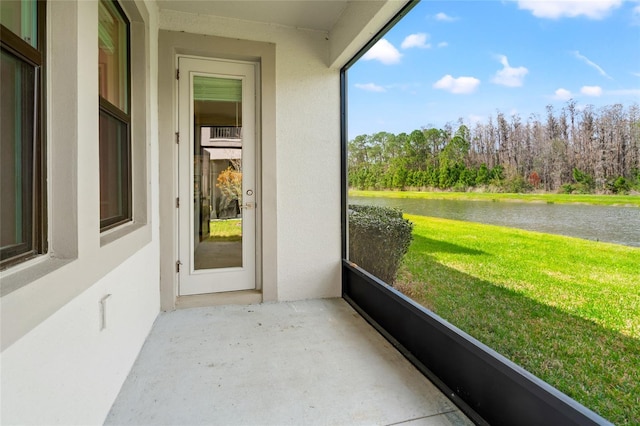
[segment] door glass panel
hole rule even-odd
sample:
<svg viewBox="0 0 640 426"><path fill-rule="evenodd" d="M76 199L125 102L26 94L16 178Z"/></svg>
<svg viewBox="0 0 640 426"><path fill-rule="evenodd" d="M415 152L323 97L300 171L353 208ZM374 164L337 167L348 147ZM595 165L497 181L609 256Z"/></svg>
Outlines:
<svg viewBox="0 0 640 426"><path fill-rule="evenodd" d="M243 267L242 250L243 213L242 137L242 80L200 76L195 76L193 81L194 105L194 134L193 147L194 151L193 200L194 266L195 270L237 267Z"/></svg>

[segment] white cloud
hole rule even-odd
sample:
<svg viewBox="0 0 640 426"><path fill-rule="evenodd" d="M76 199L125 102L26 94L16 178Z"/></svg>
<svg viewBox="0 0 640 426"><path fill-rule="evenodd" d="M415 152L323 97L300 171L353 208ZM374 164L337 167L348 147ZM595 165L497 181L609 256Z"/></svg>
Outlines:
<svg viewBox="0 0 640 426"><path fill-rule="evenodd" d="M455 78L450 75L446 75L432 85L434 88L448 91L454 94L468 94L472 93L477 89L480 84L480 80L476 78L472 77L464 76Z"/></svg>
<svg viewBox="0 0 640 426"><path fill-rule="evenodd" d="M407 49L415 47L425 49L431 48L431 44L426 42L430 35L424 33L419 33L415 34L412 34L406 37L403 41L401 45L401 49Z"/></svg>
<svg viewBox="0 0 640 426"><path fill-rule="evenodd" d="M580 53L579 51L575 51L571 53L577 58L598 71L601 75L609 79L612 79L599 65L595 63L585 56L581 54Z"/></svg>
<svg viewBox="0 0 640 426"><path fill-rule="evenodd" d="M583 95L598 97L602 95L602 88L598 86L583 86L580 91Z"/></svg>
<svg viewBox="0 0 640 426"><path fill-rule="evenodd" d="M364 84L356 83L354 86L357 88L367 91L376 92L385 92L386 90L384 87L377 85L374 83L368 83Z"/></svg>
<svg viewBox="0 0 640 426"><path fill-rule="evenodd" d="M510 87L518 87L522 86L524 77L528 74L528 69L521 66L516 68L509 65L508 60L506 56L503 55L499 57L501 62L503 66L503 69L497 72L492 80L493 83Z"/></svg>
<svg viewBox="0 0 640 426"><path fill-rule="evenodd" d="M448 42L441 42L439 43L438 43L437 47L439 48L443 48L448 46Z"/></svg>
<svg viewBox="0 0 640 426"><path fill-rule="evenodd" d="M383 38L376 43L362 58L364 60L378 60L384 64L387 65L399 63L402 55L390 42Z"/></svg>
<svg viewBox="0 0 640 426"><path fill-rule="evenodd" d="M608 15L611 10L618 7L622 4L623 0L518 0L518 4L519 8L531 11L533 15L540 18L557 19L565 17L573 18L574 17L584 16L591 19L602 19Z"/></svg>
<svg viewBox="0 0 640 426"><path fill-rule="evenodd" d="M446 13L440 12L435 15L435 19L439 21L448 22L452 22L457 20L457 18L447 15Z"/></svg>
<svg viewBox="0 0 640 426"><path fill-rule="evenodd" d="M580 90L580 95L592 97L611 96L625 96L640 97L640 89L636 89L604 90L599 86L583 86ZM566 101L574 97L574 96L570 91L563 88L556 90L553 98L557 100Z"/></svg>
<svg viewBox="0 0 640 426"><path fill-rule="evenodd" d="M558 88L555 92L554 98L560 100L566 101L572 98L572 94L570 91L563 88Z"/></svg>

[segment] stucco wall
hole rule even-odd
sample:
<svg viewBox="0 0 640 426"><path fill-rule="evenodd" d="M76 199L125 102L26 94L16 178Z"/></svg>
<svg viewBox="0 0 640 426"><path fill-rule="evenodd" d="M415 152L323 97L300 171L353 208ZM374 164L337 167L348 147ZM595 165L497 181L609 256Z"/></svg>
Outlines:
<svg viewBox="0 0 640 426"><path fill-rule="evenodd" d="M142 0L128 6L139 12L131 32L138 38L137 50L148 52L132 59L140 71L131 78L136 84L133 90L134 182L134 223L105 236L99 233L98 117L97 34L98 2L48 2L47 135L49 170L49 255L2 273L3 294L0 300L2 329L0 424L101 424L105 418L159 311L159 281L157 109L157 38L158 16L156 6L147 7ZM100 302L106 295L106 328L101 330Z"/></svg>
<svg viewBox="0 0 640 426"><path fill-rule="evenodd" d="M142 345L158 312L157 301L157 279L150 275L148 265L157 264L157 250L151 243L112 271L1 354L2 372L1 424L38 424L43 425L102 424ZM99 300L107 294L111 294L106 303L107 327L100 332Z"/></svg>
<svg viewBox="0 0 640 426"><path fill-rule="evenodd" d="M160 19L161 29L272 43L276 46L276 116L277 211L277 300L288 300L340 296L340 157L339 72L326 66L329 46L326 33L248 22L161 10Z"/></svg>

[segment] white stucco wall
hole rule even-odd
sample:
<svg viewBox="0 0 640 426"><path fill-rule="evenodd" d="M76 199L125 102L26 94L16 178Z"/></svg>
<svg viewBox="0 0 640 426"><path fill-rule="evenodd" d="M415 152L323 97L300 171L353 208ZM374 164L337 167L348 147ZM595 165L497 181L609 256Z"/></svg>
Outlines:
<svg viewBox="0 0 640 426"><path fill-rule="evenodd" d="M340 154L339 71L327 67L329 47L326 33L294 29L285 27L167 11L161 11L160 20L161 29L272 43L276 45L276 114L277 198L277 300L290 300L310 298L335 297L340 296Z"/></svg>
<svg viewBox="0 0 640 426"><path fill-rule="evenodd" d="M142 0L136 3L145 24L143 47L149 53L142 67L144 87L133 90L144 107L134 119L134 135L142 135L142 144L134 147L134 188L141 203L134 200L136 223L105 239L99 232L97 61L97 2L48 2L49 46L48 70L49 224L50 253L38 261L2 273L3 283L15 283L10 292L4 292L0 301L2 329L2 352L0 356L0 424L102 424L159 311L158 164L157 133L157 40L158 14L155 4L147 7ZM106 329L100 330L100 302L106 295Z"/></svg>
<svg viewBox="0 0 640 426"><path fill-rule="evenodd" d="M157 279L147 266L157 264L156 246L150 244L123 263L3 352L1 356L2 372L1 423L21 425L32 424L47 425L102 424L143 343L158 312L157 299ZM106 303L107 328L100 331L99 301L105 294L111 294Z"/></svg>

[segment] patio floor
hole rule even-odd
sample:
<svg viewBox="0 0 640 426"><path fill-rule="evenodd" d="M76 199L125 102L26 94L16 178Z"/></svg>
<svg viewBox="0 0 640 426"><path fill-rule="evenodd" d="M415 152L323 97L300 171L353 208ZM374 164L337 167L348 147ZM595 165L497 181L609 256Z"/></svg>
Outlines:
<svg viewBox="0 0 640 426"><path fill-rule="evenodd" d="M144 346L106 420L106 425L364 425L463 425L472 424L454 405L341 298L241 306L225 306L184 309L160 314Z"/></svg>

